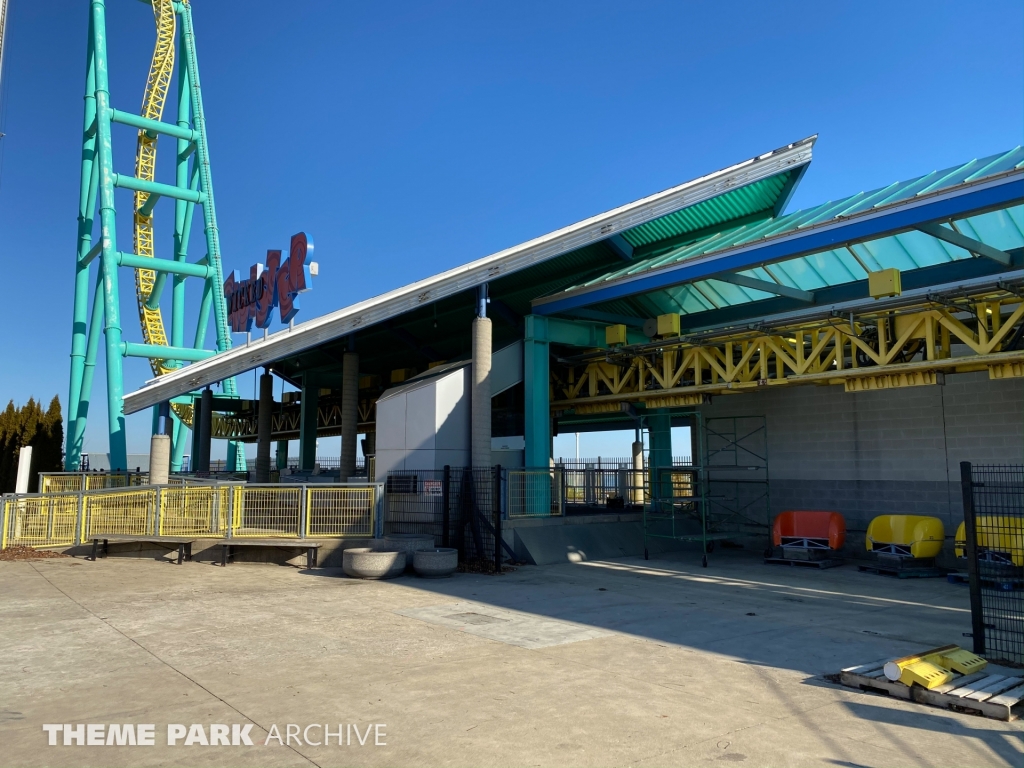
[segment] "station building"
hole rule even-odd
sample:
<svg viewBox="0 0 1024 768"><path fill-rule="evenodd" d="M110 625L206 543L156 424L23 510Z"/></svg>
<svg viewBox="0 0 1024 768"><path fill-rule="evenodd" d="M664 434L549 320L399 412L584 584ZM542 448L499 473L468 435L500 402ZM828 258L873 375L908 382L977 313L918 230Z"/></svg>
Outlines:
<svg viewBox="0 0 1024 768"><path fill-rule="evenodd" d="M813 136L456 268L235 347L153 380L124 398L127 414L172 401L194 403L199 412L193 456L208 460L212 438L257 442L257 480L265 481L286 456L288 440L298 440L300 473L314 471L317 436L342 435L341 480L355 474L357 435L380 480L395 472L495 465L545 470L551 466L553 434L626 428L643 434L645 472L671 467L674 453L691 453L694 464L731 468L730 480L751 479L756 489L733 494L734 513L762 498L769 516L787 509L837 510L855 532L880 513L925 514L943 519L949 539L961 519L959 462L1020 463L1024 440L1024 149L1018 148L802 210L787 211L789 200L812 160ZM259 402L228 400L212 391L221 381L262 368ZM628 491L590 501L627 508L642 501ZM690 425L693 446L672 446L672 426ZM273 376L299 389L273 403ZM536 537L572 537L553 528ZM626 536L619 520L610 537Z"/></svg>

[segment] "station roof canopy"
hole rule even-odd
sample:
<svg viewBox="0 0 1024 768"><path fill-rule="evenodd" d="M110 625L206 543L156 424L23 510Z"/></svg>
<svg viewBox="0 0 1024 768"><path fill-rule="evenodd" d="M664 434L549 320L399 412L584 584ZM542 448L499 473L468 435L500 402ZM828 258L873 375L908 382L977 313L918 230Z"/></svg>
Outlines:
<svg viewBox="0 0 1024 768"><path fill-rule="evenodd" d="M1010 273L1024 265L1024 149L1019 148L790 214L783 211L808 164L815 136L588 219L482 259L308 321L153 380L124 399L128 414L259 367L270 366L285 379L318 369L336 370L350 339L354 339L362 373L378 373L385 382L392 369L460 359L468 353L476 287L488 283L496 347L523 337L523 317L531 313L642 327L644 320L669 312L680 313L687 331L723 328L809 307L825 309L868 298L867 273L891 267L901 270L903 290L955 285L957 281Z"/></svg>
<svg viewBox="0 0 1024 768"><path fill-rule="evenodd" d="M361 372L386 372L408 361L410 352L428 362L455 359L467 350L475 300L472 289L487 282L492 302L490 314L503 322L495 327L496 345L521 337L523 316L530 313L532 300L607 275L623 263L648 258L727 227L773 220L782 213L811 158L816 135L644 198L484 258L294 326L152 380L125 398L125 412L132 413L261 366L272 365L277 373L286 377L311 368L337 366L350 334L355 336Z"/></svg>
<svg viewBox="0 0 1024 768"><path fill-rule="evenodd" d="M712 328L810 304L829 304L866 296L867 273L893 267L900 270L905 290L1019 268L1024 239L1024 148L1019 148L768 220L740 222L665 250L663 241L647 256L533 302L534 313L571 315L582 311L616 317L627 324L673 311L684 315L682 325L693 330Z"/></svg>

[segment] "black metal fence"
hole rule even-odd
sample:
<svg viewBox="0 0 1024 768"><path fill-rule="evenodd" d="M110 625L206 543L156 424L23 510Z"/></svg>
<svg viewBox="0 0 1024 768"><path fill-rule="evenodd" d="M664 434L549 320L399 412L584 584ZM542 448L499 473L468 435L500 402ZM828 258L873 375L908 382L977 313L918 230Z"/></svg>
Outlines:
<svg viewBox="0 0 1024 768"><path fill-rule="evenodd" d="M974 652L993 660L1016 665L1024 665L1024 466L973 465L963 461L961 468L964 520L954 537L957 557L966 557L970 592Z"/></svg>
<svg viewBox="0 0 1024 768"><path fill-rule="evenodd" d="M451 547L458 550L460 563L485 571L500 572L501 561L511 559L512 553L507 546L503 546L501 532L504 473L499 465L491 468L472 468L446 467L442 470L409 470L389 472L385 481L384 533L415 533L432 535L437 547Z"/></svg>

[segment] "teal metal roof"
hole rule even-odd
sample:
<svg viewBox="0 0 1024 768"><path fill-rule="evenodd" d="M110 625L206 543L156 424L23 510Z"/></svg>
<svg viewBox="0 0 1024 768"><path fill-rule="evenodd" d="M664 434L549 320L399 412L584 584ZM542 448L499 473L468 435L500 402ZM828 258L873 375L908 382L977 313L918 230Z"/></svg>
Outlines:
<svg viewBox="0 0 1024 768"><path fill-rule="evenodd" d="M786 236L829 221L904 202L920 196L1024 168L1024 148L1018 148L915 178L771 219L744 223L652 257L635 261L565 290L572 290L609 283L753 243ZM867 273L891 267L906 271L975 258L969 251L916 230L794 258L736 273L807 292L866 279ZM710 278L592 305L594 309L643 318L666 312L693 314L773 298L775 294L723 282ZM1024 205L1012 206L956 220L956 227L963 235L1005 251L1024 247ZM660 222L652 222L637 229L649 229ZM632 242L633 231L622 234ZM646 235L646 231L635 236L638 241ZM720 197L706 203L718 203Z"/></svg>
<svg viewBox="0 0 1024 768"><path fill-rule="evenodd" d="M762 220L776 215L783 207L788 197L786 193L794 187L798 177L806 169L806 164L798 170L790 171L724 193L718 196L623 232L622 237L636 249L701 231L724 223L756 217ZM664 247L671 248L673 244Z"/></svg>

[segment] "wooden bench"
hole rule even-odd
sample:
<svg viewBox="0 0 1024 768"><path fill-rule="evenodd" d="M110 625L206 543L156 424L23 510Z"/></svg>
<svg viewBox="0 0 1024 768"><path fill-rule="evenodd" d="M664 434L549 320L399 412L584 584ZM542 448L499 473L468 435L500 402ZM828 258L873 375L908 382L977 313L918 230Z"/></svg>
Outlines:
<svg viewBox="0 0 1024 768"><path fill-rule="evenodd" d="M307 569L311 569L317 566L318 558L318 549L322 546L321 542L298 539L258 539L235 538L220 540L215 543L221 547L221 566L225 568L233 554L232 550L241 547L255 547L306 550Z"/></svg>
<svg viewBox="0 0 1024 768"><path fill-rule="evenodd" d="M102 541L102 557L108 557L108 542L121 543L140 543L171 544L178 552L177 564L181 564L184 560L192 561L192 545L196 539L190 538L162 536L135 536L115 534L91 534L92 545L91 560L96 561L100 542Z"/></svg>

